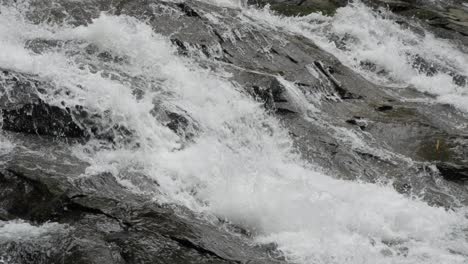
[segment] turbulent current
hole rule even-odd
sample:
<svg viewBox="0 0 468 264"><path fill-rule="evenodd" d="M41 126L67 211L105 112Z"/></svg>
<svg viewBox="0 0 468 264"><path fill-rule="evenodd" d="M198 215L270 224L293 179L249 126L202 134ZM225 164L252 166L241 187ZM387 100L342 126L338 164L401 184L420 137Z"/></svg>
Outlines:
<svg viewBox="0 0 468 264"><path fill-rule="evenodd" d="M468 93L466 83L458 84L454 75L468 75L467 69L468 59L465 46L460 47L448 41L436 38L431 32L415 32L409 28L402 27L399 23L391 19L391 13L384 10L380 13L376 13L362 3L356 3L341 9L332 17L313 14L306 17L283 19L264 11L257 15L260 23L265 26L284 29L307 37L314 40L321 47L337 56L341 61L375 82L394 87L413 87L419 90L435 95L439 102L451 104L466 112L468 108ZM417 64L425 59L431 67L426 67ZM438 71L433 71L433 68L442 68Z"/></svg>
<svg viewBox="0 0 468 264"><path fill-rule="evenodd" d="M35 8L33 1L2 1L0 8L0 68L34 76L53 85L38 93L41 100L57 107L80 106L92 116L99 116L86 129L90 131L96 127L100 134L112 133L112 144L97 135L85 143L74 143L70 148L72 155L90 164L80 177L86 178L101 173L111 173L125 188L161 204L174 204L187 208L208 221L216 222L220 219L251 232L251 244L275 244L289 263L370 263L452 264L468 262L468 209L455 197L448 208L431 203L417 195L408 195L397 192L391 182L379 179L382 175L376 175L372 182L363 179L345 180L334 170L302 157L286 125L246 92L242 84L236 81L229 65L215 58L222 48L211 45L208 51L201 52L195 47L188 48L187 54L181 54L169 35L155 32L150 21L112 12L103 12L84 25L66 18L60 24L43 18L40 23L30 12ZM396 22L388 10L377 11L358 1L338 9L332 17L314 13L301 17L284 17L267 8L259 9L238 1L204 1L203 6L217 5L212 12L198 12L204 19L229 28L229 20L222 19L232 9L238 24L221 37L242 41L242 35L249 30L279 32L308 39L372 83L399 94L415 90L429 96L402 98L430 105L445 104L455 108L460 117L468 114L468 83L462 76L468 76L468 56L463 45L439 38L427 31L417 31ZM331 135L355 149L367 149L375 155L409 164L413 161L382 146L367 142L368 134L361 134L327 123L329 117L321 117L320 100L312 95L305 96L295 80L287 80L276 74L270 75L288 90L288 97L302 117L329 129ZM50 232L62 232L65 227L52 223L34 227L17 220L0 222L0 241L29 239L34 240ZM167 127L167 110L183 118L184 130L176 132ZM1 142L0 151L5 155L15 147L5 136ZM422 59L433 68L415 66ZM322 75L319 70L310 68L310 75ZM278 32L278 41L287 42L282 36ZM408 179L416 173L408 170Z"/></svg>

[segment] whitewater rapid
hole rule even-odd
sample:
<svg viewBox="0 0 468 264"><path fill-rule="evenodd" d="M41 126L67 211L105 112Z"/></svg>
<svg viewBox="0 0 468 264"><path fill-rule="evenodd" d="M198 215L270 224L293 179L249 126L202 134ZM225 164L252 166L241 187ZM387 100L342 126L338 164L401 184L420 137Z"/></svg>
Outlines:
<svg viewBox="0 0 468 264"><path fill-rule="evenodd" d="M132 128L132 139L117 138L115 147L105 146L100 140L92 140L85 145L73 145L73 153L91 164L83 178L102 172L110 172L124 185L136 192L151 196L157 202L178 204L211 218L222 218L252 231L255 243L275 243L291 263L357 263L412 263L445 264L467 263L468 252L466 208L450 209L432 207L420 199L399 194L391 186L339 180L322 172L321 168L300 159L287 132L274 117L266 113L261 105L249 97L239 85L228 80L228 74L220 68L215 70L202 67L190 58L181 57L167 37L154 33L150 26L134 18L103 13L86 26L35 24L26 19L24 12L28 7L27 2L21 9L5 5L0 6L0 67L34 75L55 85L41 97L52 105L83 106L87 111L105 116L100 121L103 129L119 125ZM360 3L339 9L334 18L315 14L301 18L284 18L265 10L244 9L239 17L250 17L244 22L255 26L288 31L311 38L322 47L334 53L343 62L374 81L404 87L409 85L437 96L438 102L446 102L468 112L466 87L455 85L449 71L467 75L467 56L451 44L437 39L428 33L424 38L418 36L375 14ZM154 113L159 108L173 109L194 121L194 140L189 140L174 133ZM409 67L408 57L411 52L420 53L447 67L447 71L428 77ZM62 45L39 54L27 49L30 39L57 41ZM110 53L119 60L101 61L84 51L89 46ZM363 70L356 58L368 60L385 70L386 76ZM337 48L329 40L329 34L352 36L345 50ZM0 225L0 237L11 236L23 223L9 223Z"/></svg>
<svg viewBox="0 0 468 264"><path fill-rule="evenodd" d="M465 78L468 74L468 55L466 47L451 42L447 40L437 38L431 33L420 28L416 31L411 30L420 26L416 23L413 28L400 25L395 19L395 15L385 9L380 9L378 13L358 0L342 8L339 8L334 16L325 16L319 13L315 13L302 17L282 17L274 14L267 8L262 10L254 9L249 9L244 12L246 23L254 17L255 24L268 28L285 31L304 36L312 40L323 49L333 54L343 63L374 83L390 87L404 89L413 88L436 97L431 103L444 103L455 106L462 111L468 112L468 83Z"/></svg>

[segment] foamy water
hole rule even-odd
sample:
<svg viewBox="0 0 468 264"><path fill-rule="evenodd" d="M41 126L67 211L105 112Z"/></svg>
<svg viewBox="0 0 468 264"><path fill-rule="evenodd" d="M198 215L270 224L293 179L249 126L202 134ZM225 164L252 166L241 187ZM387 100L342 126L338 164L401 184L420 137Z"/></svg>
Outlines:
<svg viewBox="0 0 468 264"><path fill-rule="evenodd" d="M189 58L180 57L167 38L154 33L150 26L133 18L102 14L89 25L81 27L36 25L25 20L22 12L3 5L0 10L0 44L5 52L0 53L0 67L33 74L57 85L42 98L52 104L83 105L88 111L106 116L101 122L104 127L121 125L129 128L133 134L130 141L118 138L116 148L96 148L97 144L94 140L84 146L74 146L74 153L92 164L87 171L87 177L101 171L110 171L124 184L135 190L150 194L153 189L156 202L179 204L206 215L223 218L253 231L257 243L276 243L292 263L413 263L467 263L468 253L466 209L448 210L432 207L417 199L405 197L388 186L338 180L322 173L320 169L301 160L294 152L291 139L275 118L265 113L261 105L242 93L242 87L225 79L222 70L215 71L202 68ZM191 143L169 130L153 113L154 107L177 109L196 123L195 136ZM306 22L295 19L280 18L264 12L244 10L244 15L255 16L258 26L269 26L306 34L314 39L313 30L308 33L302 27ZM64 41L64 45L37 55L25 48L26 41L37 38ZM102 62L95 56L70 51L86 48L90 44L122 60ZM147 177L156 181L160 186L138 186L139 180L131 177ZM300 94L291 87L291 97L297 98ZM317 40L324 45L326 37L318 35ZM318 17L327 24L334 19ZM310 106L303 102L304 111L311 111ZM140 97L134 95L135 90L144 91ZM336 19L350 11L339 11ZM100 71L94 71L90 65L99 67ZM345 62L345 54L338 53ZM321 27L311 23L309 27Z"/></svg>
<svg viewBox="0 0 468 264"><path fill-rule="evenodd" d="M14 143L9 140L9 139L4 136L0 134L0 156L2 155L6 155L8 154L14 149L15 145Z"/></svg>
<svg viewBox="0 0 468 264"><path fill-rule="evenodd" d="M244 12L246 23L255 23L262 27L282 30L307 37L312 40L322 48L334 55L342 62L375 83L388 86L405 88L412 87L422 92L431 94L437 97L435 102L450 104L463 111L468 112L468 82L458 80L468 76L468 55L451 42L436 38L431 32L416 33L392 20L389 12L383 9L378 13L358 1L343 8L339 8L333 18L316 13L303 17L283 17L276 15L267 9L261 10L249 9ZM438 71L431 70L438 68Z"/></svg>
<svg viewBox="0 0 468 264"><path fill-rule="evenodd" d="M0 221L0 243L7 241L25 241L37 239L48 235L54 233L61 232L65 230L65 226L55 223L46 223L42 225L35 226L23 221Z"/></svg>

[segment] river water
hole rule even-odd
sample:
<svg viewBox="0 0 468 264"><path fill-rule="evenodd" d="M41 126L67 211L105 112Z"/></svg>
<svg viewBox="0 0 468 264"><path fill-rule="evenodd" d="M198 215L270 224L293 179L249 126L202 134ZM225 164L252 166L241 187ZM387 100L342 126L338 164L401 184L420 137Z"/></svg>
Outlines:
<svg viewBox="0 0 468 264"><path fill-rule="evenodd" d="M40 95L50 104L81 105L91 113L106 113L100 121L103 129L117 125L132 128L132 138L116 138L116 147L111 147L96 139L71 148L74 154L90 163L87 173L112 172L121 184L136 192L152 195L155 202L179 204L206 216L222 218L252 231L255 243L275 243L291 263L370 263L427 263L442 264L468 263L467 210L463 207L449 210L431 206L416 197L408 197L396 192L392 186L341 180L324 172L318 165L302 160L296 152L288 132L275 117L268 114L258 103L242 92L242 87L228 79L222 68L212 69L199 65L193 58L180 56L167 37L154 33L149 25L134 18L103 13L86 26L74 26L70 24L35 24L27 19L28 1L14 5L4 4L0 5L0 67L36 75L53 83L55 88ZM290 32L311 39L323 49L333 54L343 63L373 82L395 88L405 89L409 87L434 95L432 103L446 103L468 113L468 90L466 84L455 83L453 75L468 75L468 57L459 46L426 33L422 35L401 27L384 13L377 13L359 2L340 9L331 17L315 14L298 18L281 17L266 9L252 9L227 0L206 2L230 8L243 8L238 17L250 26ZM196 135L189 141L170 130L154 115L155 105L184 115L196 124L188 130ZM35 238L55 227L50 224L37 230L21 222L0 222L0 240L32 234ZM54 48L40 53L33 53L28 47L30 39L39 39L61 43ZM429 60L442 70L433 75L411 66L419 56ZM99 50L111 52L116 59L103 62L85 50L90 46ZM144 177L156 183L152 185L138 177Z"/></svg>

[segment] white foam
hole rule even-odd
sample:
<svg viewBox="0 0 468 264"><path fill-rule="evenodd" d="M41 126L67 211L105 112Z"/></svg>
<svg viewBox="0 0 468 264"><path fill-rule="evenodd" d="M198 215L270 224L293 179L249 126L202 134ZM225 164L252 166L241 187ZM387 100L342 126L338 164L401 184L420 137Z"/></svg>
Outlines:
<svg viewBox="0 0 468 264"><path fill-rule="evenodd" d="M87 172L112 171L118 178L121 171L131 171L135 177L148 177L157 181L155 200L183 205L199 212L224 218L253 230L259 243L276 242L290 260L302 263L452 263L466 263L468 244L463 230L468 224L464 209L448 211L396 193L391 187L338 180L323 174L319 169L300 160L294 151L287 131L280 126L278 121L265 113L260 105L240 91L241 87L224 79L224 74L202 68L189 59L179 57L167 39L152 32L148 25L125 16L117 17L103 14L87 27L72 28L67 26L55 28L32 25L2 10L0 20L11 23L0 23L0 41L12 53L0 55L0 67L8 67L36 74L58 85L57 90L49 91L44 100L84 105L88 110L109 114L114 123L132 128L134 144L118 144L113 148L102 148L94 141L83 147L75 147L75 153L92 164ZM124 62L101 66L104 70L118 74L123 71L141 79L144 96L140 99L132 95L132 85L86 69L79 62L84 58L56 49L38 56L24 49L24 43L30 36L71 41L71 49L75 43L93 44L122 58ZM159 102L176 106L186 111L199 127L194 140L182 146L183 139L172 132L150 114L153 104ZM134 186L145 190L147 186ZM129 181L128 186L139 181ZM87 63L99 64L98 60Z"/></svg>
<svg viewBox="0 0 468 264"><path fill-rule="evenodd" d="M245 6L247 2L246 0L199 0L199 1L208 3L214 5L220 6L222 7L239 8Z"/></svg>
<svg viewBox="0 0 468 264"><path fill-rule="evenodd" d="M0 221L0 242L5 241L16 241L36 239L42 237L46 236L52 233L61 232L65 230L65 226L61 225L57 223L46 223L42 225L36 226L26 222L19 220L15 220L13 221Z"/></svg>
<svg viewBox="0 0 468 264"><path fill-rule="evenodd" d="M390 19L390 15L384 11L377 13L358 1L347 6L339 9L333 17L327 17L316 13L303 17L284 17L273 14L270 10L244 9L244 15L250 19L245 19L245 23L252 23L268 28L283 30L296 34L302 35L312 40L322 48L334 55L344 63L374 82L395 87L414 87L420 91L429 93L437 96L438 102L450 104L463 111L468 111L468 85L458 86L447 71L464 76L468 76L468 55L459 50L457 46L446 40L439 39L429 32L425 32L423 36L403 27ZM433 75L428 74L412 67L418 57L427 60L431 64L443 66L446 70ZM377 71L369 71L361 66L361 62L369 62L376 65ZM332 39L336 39L346 48L338 48Z"/></svg>
<svg viewBox="0 0 468 264"><path fill-rule="evenodd" d="M4 155L8 154L15 148L16 144L10 141L9 139L2 135L0 135L0 155Z"/></svg>
<svg viewBox="0 0 468 264"><path fill-rule="evenodd" d="M294 112L302 114L306 116L310 112L317 112L319 111L314 105L307 101L305 97L303 92L293 83L288 81L281 77L277 77L277 80L281 83L285 90L284 95L286 98L287 104L293 109L288 109ZM281 107L281 103L277 103L277 107Z"/></svg>

